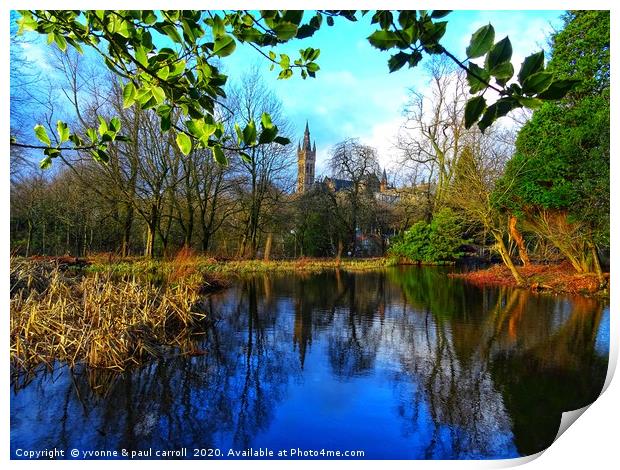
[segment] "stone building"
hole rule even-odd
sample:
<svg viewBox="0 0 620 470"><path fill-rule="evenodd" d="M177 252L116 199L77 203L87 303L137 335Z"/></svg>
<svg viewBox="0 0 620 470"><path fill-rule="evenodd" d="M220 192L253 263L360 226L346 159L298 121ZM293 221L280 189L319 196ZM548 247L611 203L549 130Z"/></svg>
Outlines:
<svg viewBox="0 0 620 470"><path fill-rule="evenodd" d="M298 168L297 189L297 193L303 193L310 189L314 185L315 179L316 147L316 142L314 142L313 148L311 147L309 127L307 122L302 145L298 144L297 154L298 158Z"/></svg>

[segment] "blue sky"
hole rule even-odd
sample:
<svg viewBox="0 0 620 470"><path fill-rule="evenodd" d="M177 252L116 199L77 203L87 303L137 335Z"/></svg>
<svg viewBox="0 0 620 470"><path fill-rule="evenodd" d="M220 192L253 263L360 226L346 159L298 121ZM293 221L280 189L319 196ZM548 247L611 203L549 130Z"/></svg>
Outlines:
<svg viewBox="0 0 620 470"><path fill-rule="evenodd" d="M285 114L296 129L294 141L302 136L305 124L308 119L312 136L317 145L317 174L325 173L325 163L331 146L346 138L358 138L363 142L378 149L381 164L389 168L397 160L392 143L402 121L401 113L411 87L423 93L428 79L421 64L413 69L404 68L392 74L388 72L387 61L390 54L373 48L365 38L376 28L370 22L370 14L355 23L339 18L334 27L323 26L313 37L303 40L294 40L275 50L297 58L299 49L311 46L322 50L318 61L321 68L315 79L302 80L298 73L288 80L277 80L278 70L270 71L268 62L248 45L240 45L235 53L222 61L225 71L233 82L252 66L258 65L266 83L282 101ZM497 41L508 34L513 45L513 61L516 69L526 55L547 47L547 38L554 28L560 27L562 11L475 11L456 11L447 16L448 28L442 44L458 57L463 57L471 35L478 28L490 22L495 28ZM27 49L27 56L42 69L46 70L48 48L42 40Z"/></svg>
<svg viewBox="0 0 620 470"><path fill-rule="evenodd" d="M248 63L259 63L266 81L282 100L286 114L297 130L297 137L301 137L307 118L311 133L317 144L317 173L323 173L329 149L337 142L349 137L356 137L378 149L381 163L387 167L396 160L391 143L402 120L401 113L410 87L423 91L427 83L427 78L421 65L413 69L404 68L392 74L388 72L387 61L390 54L373 48L365 38L375 29L370 24L370 14L355 24L341 18L332 29L324 25L313 37L303 40L295 40L277 50L296 56L300 48L311 46L322 50L318 61L321 68L316 79L303 80L298 75L287 80L277 80L277 68L270 73L268 63L262 60L257 52L241 46L226 62L226 71L233 80L238 71L246 69ZM547 46L547 36L561 25L562 11L456 11L447 16L448 28L443 42L447 49L462 58L473 31L490 22L495 27L497 41L508 34L513 45L513 63L520 64L524 57Z"/></svg>

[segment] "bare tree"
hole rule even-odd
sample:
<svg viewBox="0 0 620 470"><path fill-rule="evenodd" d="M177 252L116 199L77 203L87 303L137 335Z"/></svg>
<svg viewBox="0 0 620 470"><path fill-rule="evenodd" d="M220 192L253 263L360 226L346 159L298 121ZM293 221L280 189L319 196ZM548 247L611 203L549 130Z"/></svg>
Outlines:
<svg viewBox="0 0 620 470"><path fill-rule="evenodd" d="M463 121L465 104L469 95L465 73L443 58L434 58L426 68L430 76L429 88L423 91L410 90L410 98L403 111L405 121L398 134L396 146L401 152L401 163L423 181L428 181L430 190L430 182L434 181L434 207L441 205L444 191L452 176L453 166L461 149L463 137L467 133Z"/></svg>
<svg viewBox="0 0 620 470"><path fill-rule="evenodd" d="M348 245L353 255L357 252L357 232L359 225L361 213L365 203L374 202L373 191L377 189L378 183L379 165L376 150L372 147L360 144L356 139L348 139L339 143L331 150L329 162L329 166L335 178L340 178L347 182L339 191L330 191L331 200L339 217L346 227L348 234ZM340 256L341 248L337 256Z"/></svg>
<svg viewBox="0 0 620 470"><path fill-rule="evenodd" d="M272 143L252 147L249 152L249 159L239 159L234 172L238 182L237 193L244 210L243 228L238 253L239 257L256 257L261 237L265 230L267 209L271 206L277 210L277 203L280 199L279 194L291 186L290 170L293 166L293 157L291 148ZM240 84L231 91L228 106L236 117L237 121L246 122L254 121L258 123L263 112L269 113L273 122L278 126L280 135L291 135L290 125L285 118L280 101L266 86L260 77L257 69L253 69L242 77Z"/></svg>

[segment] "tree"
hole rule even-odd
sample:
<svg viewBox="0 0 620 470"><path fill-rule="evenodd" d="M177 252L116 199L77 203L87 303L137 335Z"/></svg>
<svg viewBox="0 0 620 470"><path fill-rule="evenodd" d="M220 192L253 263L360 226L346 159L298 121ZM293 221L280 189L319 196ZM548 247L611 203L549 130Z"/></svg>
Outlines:
<svg viewBox="0 0 620 470"><path fill-rule="evenodd" d="M610 108L609 57L609 11L571 12L565 16L565 28L552 37L553 50L548 67L564 80L578 81L578 85L559 103L545 103L519 133L516 143L516 153L507 166L505 176L500 183L494 199L497 206L516 215L533 230L549 239L571 263L577 272L597 272L601 285L605 283L598 257L598 248L609 245L609 187L610 129L609 112Z"/></svg>
<svg viewBox="0 0 620 470"><path fill-rule="evenodd" d="M331 151L328 164L334 177L346 180L349 184L338 191L329 191L333 207L346 228L348 241L348 248L354 256L357 252L357 232L360 228L359 224L364 206L375 202L374 193L378 185L379 164L376 150L372 147L361 144L355 139L347 139L335 145Z"/></svg>
<svg viewBox="0 0 620 470"><path fill-rule="evenodd" d="M491 234L495 242L495 247L503 262L509 269L518 285L523 285L524 281L513 262L505 240L507 233L508 225L505 218L492 204L492 195L498 180L501 176L512 149L501 145L502 141L493 136L499 131L494 130L486 135L474 135L463 148L454 169L454 176L446 192L446 203L462 214L463 219L469 221L470 231L473 227L475 232L482 232L482 241L485 242L487 234Z"/></svg>
<svg viewBox="0 0 620 470"><path fill-rule="evenodd" d="M403 111L405 121L399 133L397 146L402 153L402 164L424 174L429 181L434 180L433 207L439 208L443 201L443 193L451 181L453 165L459 155L466 131L464 119L464 110L468 95L466 81L466 74L461 72L449 61L443 57L430 62L427 68L430 74L430 94L410 90L410 99Z"/></svg>
<svg viewBox="0 0 620 470"><path fill-rule="evenodd" d="M20 31L35 31L45 35L63 52L70 46L81 52L83 46L94 50L114 73L126 80L123 94L125 106L139 105L143 109L156 109L164 131L172 129L177 133L177 144L185 156L195 146L211 148L217 161L225 162L224 150L246 151L260 143L275 142L283 145L288 143L268 121L264 122L260 135L252 130L251 122L247 124L236 145L215 113L227 77L219 71L218 61L234 53L237 41L245 42L281 69L278 78L291 78L294 69L300 69L302 77L314 77L319 68L316 61L321 52L311 47L300 50L300 57L292 62L288 55L263 50L292 40L310 37L321 27L324 16L328 25L333 25L335 16L354 21L368 11L318 11L305 23L303 11L293 10L251 12L243 10L231 11L152 11L148 10L120 11L60 11L22 10L19 21ZM521 66L516 84L506 85L515 72L511 63L512 47L508 37L495 43L495 31L491 25L484 26L475 32L466 51L467 59L462 61L440 44L449 22L439 21L451 11L399 11L397 16L390 11L380 10L373 14L371 23L380 27L367 38L372 46L384 51L399 50L388 61L390 71L395 71L407 64L414 68L425 54L444 54L468 73L470 93L478 95L467 102L466 127L477 123L482 131L511 110L522 106L535 107L543 100L562 97L574 83L570 80L557 81L544 67L541 52L528 57ZM43 149L46 155L40 164L45 168L64 151L74 149L89 150L96 159L107 162L107 143L124 137L114 125L87 131L87 138L71 131L63 123L59 128L60 143L52 145L48 135L37 126L36 133L43 146L30 146ZM500 99L488 106L484 94L489 89L500 94ZM170 115L176 110L180 110L186 125L170 123ZM470 61L485 56L483 67ZM12 139L12 145L26 145Z"/></svg>
<svg viewBox="0 0 620 470"><path fill-rule="evenodd" d="M293 162L291 150L269 140L255 145L245 152L235 168L234 173L238 176L237 181L244 213L244 225L238 254L242 257L256 257L260 239L269 211L269 205L273 206L278 200L283 189L288 189L291 180L289 172ZM231 92L226 106L235 118L247 123L243 132L238 125L239 133L254 140L256 135L255 122L260 120L264 126L277 126L281 135L289 135L291 126L286 120L279 100L260 78L257 69L253 69L242 77L240 84ZM248 133L254 133L248 137Z"/></svg>

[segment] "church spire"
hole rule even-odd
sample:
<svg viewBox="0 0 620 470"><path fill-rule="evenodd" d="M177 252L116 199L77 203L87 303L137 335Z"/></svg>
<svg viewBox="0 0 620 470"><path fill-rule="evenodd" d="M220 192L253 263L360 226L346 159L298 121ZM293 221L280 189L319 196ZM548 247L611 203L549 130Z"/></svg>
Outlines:
<svg viewBox="0 0 620 470"><path fill-rule="evenodd" d="M306 150L311 150L310 137L310 135L308 121L307 119L304 135L303 144L303 149Z"/></svg>
<svg viewBox="0 0 620 470"><path fill-rule="evenodd" d="M388 187L388 183L387 176L385 168L384 167L382 177L380 183L380 192L384 192L387 191Z"/></svg>

